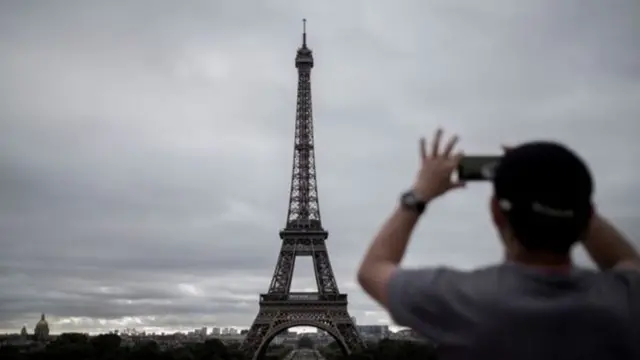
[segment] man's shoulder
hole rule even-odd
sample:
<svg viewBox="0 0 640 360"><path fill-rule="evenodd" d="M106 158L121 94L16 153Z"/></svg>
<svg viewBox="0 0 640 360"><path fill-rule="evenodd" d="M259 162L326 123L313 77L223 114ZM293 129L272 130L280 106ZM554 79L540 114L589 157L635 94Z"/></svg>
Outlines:
<svg viewBox="0 0 640 360"><path fill-rule="evenodd" d="M601 272L597 270L583 267L573 267L570 273L545 271L539 268L531 267L509 262L491 264L471 269L463 269L446 266L424 267L404 271L404 277L415 279L414 283L419 286L429 287L452 288L466 289L470 291L477 290L481 292L493 291L503 292L512 287L520 288L530 280L536 283L550 281L555 283L559 280L580 283L590 283L599 284L606 287L623 285L640 287L640 270L624 268Z"/></svg>
<svg viewBox="0 0 640 360"><path fill-rule="evenodd" d="M472 269L463 269L446 266L426 267L404 271L403 277L415 279L413 283L415 287L423 289L429 293L435 292L441 296L457 296L463 293L470 295L477 292L484 293L488 291L497 291L498 284L503 283L502 279L509 270L504 268L503 264L494 264Z"/></svg>
<svg viewBox="0 0 640 360"><path fill-rule="evenodd" d="M447 266L424 268L420 269L416 275L426 280L423 285L427 287L436 285L452 289L458 289L452 293L464 293L468 295L475 293L487 295L509 292L513 289L522 289L527 283L554 282L558 280L573 282L608 282L607 275L590 269L575 268L569 273L559 273L551 272L510 262L492 264L472 269L459 269Z"/></svg>
<svg viewBox="0 0 640 360"><path fill-rule="evenodd" d="M503 271L505 264L503 263L496 263L470 269L460 268L445 265L435 266L428 266L414 269L418 271L429 272L434 272L456 276L467 276L480 275Z"/></svg>
<svg viewBox="0 0 640 360"><path fill-rule="evenodd" d="M511 270L503 264L493 264L471 269L456 268L449 266L433 266L408 269L403 271L412 273L412 276L421 278L424 280L449 281L475 281L480 278L492 278L498 276L503 273L507 273ZM427 283L430 281L424 281Z"/></svg>
<svg viewBox="0 0 640 360"><path fill-rule="evenodd" d="M617 266L607 271L601 273L603 278L608 282L616 284L621 285L630 290L637 296L640 296L640 269L636 266L629 266L624 265L620 266Z"/></svg>
<svg viewBox="0 0 640 360"><path fill-rule="evenodd" d="M428 268L423 269L427 273L432 272L441 276L445 276L452 279L463 280L468 279L489 278L498 276L503 273L507 273L511 270L505 264L500 263L496 264L492 264L470 269L462 269L445 266Z"/></svg>

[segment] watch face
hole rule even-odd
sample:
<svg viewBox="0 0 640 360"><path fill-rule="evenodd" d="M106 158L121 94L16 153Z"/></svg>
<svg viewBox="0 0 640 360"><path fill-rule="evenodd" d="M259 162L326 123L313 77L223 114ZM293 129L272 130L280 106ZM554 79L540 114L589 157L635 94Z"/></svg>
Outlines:
<svg viewBox="0 0 640 360"><path fill-rule="evenodd" d="M405 208L416 213L420 214L424 211L426 203L420 200L413 192L409 191L409 192L403 194L401 198L401 205Z"/></svg>
<svg viewBox="0 0 640 360"><path fill-rule="evenodd" d="M404 194L402 200L405 205L411 207L413 207L417 205L419 201L418 200L415 195L411 192L408 192Z"/></svg>

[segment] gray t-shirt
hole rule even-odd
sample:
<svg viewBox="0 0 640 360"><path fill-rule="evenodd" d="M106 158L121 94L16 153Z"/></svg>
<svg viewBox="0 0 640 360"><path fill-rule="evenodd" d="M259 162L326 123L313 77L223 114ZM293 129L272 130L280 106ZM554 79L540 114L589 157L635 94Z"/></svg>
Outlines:
<svg viewBox="0 0 640 360"><path fill-rule="evenodd" d="M508 263L472 271L459 271L447 268L399 269L391 278L389 288L389 311L397 325L406 326L436 343L441 360L465 359L536 360L550 359L571 360L591 359L606 360L640 359L640 271L633 270L602 272L578 269L562 273L539 269L513 263Z"/></svg>

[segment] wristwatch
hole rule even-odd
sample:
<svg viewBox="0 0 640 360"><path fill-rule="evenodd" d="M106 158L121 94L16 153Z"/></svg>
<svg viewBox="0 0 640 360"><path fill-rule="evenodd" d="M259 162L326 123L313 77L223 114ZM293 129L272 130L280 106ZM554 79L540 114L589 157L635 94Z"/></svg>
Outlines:
<svg viewBox="0 0 640 360"><path fill-rule="evenodd" d="M427 205L427 201L423 200L418 196L416 195L414 191L411 190L406 192L401 195L400 202L401 206L405 209L413 212L419 215L423 213Z"/></svg>

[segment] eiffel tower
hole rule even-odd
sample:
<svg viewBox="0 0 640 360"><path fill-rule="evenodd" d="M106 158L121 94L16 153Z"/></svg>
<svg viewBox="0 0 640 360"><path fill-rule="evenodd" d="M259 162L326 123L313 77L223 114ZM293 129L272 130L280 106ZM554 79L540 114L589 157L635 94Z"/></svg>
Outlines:
<svg viewBox="0 0 640 360"><path fill-rule="evenodd" d="M306 20L303 20L302 46L297 50L295 65L298 70L297 104L293 164L288 214L285 228L279 232L282 243L279 256L268 292L260 295L259 311L242 345L242 349L255 360L260 359L271 341L278 333L295 326L312 326L324 331L333 337L344 353L348 354L364 345L347 310L347 294L340 294L330 262L326 245L328 233L322 226L318 198L315 162L310 73L314 63L312 52L307 46L306 37ZM298 256L310 256L313 260L317 288L317 292L294 293L290 291L295 261Z"/></svg>

